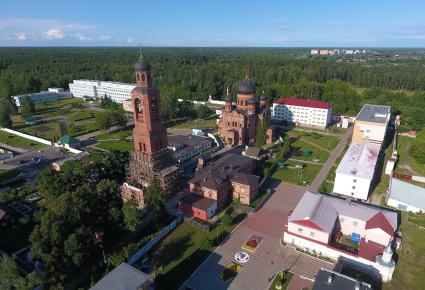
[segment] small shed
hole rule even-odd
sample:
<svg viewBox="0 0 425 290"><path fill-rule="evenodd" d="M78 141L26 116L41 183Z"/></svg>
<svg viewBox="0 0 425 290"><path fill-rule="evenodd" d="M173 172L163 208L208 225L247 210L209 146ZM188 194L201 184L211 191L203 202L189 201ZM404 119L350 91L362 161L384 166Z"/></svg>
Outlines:
<svg viewBox="0 0 425 290"><path fill-rule="evenodd" d="M63 146L63 147L67 149L72 148L79 148L80 146L80 141L76 138L72 136L68 135L63 135L59 140L59 142L58 143Z"/></svg>

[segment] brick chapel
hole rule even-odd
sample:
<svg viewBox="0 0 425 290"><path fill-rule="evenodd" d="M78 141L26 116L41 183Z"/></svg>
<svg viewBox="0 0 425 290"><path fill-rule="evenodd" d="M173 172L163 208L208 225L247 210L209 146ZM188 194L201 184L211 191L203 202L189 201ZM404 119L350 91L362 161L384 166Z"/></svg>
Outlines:
<svg viewBox="0 0 425 290"><path fill-rule="evenodd" d="M271 112L267 105L267 97L263 94L258 105L256 94L256 86L252 81L247 78L238 84L236 106L233 105L232 101L232 97L227 89L227 95L225 98L225 106L218 124L218 130L220 135L224 142L230 145L237 145L242 144L247 145L251 145L255 143L256 134L256 130L258 122L263 121L270 125ZM272 143L274 136L274 130L270 126L267 131L266 143Z"/></svg>
<svg viewBox="0 0 425 290"><path fill-rule="evenodd" d="M171 152L167 147L167 136L166 129L163 124L162 115L160 108L160 91L152 86L151 64L141 56L135 64L136 87L131 92L132 97L133 117L135 126L133 130L134 148L130 156L127 181L122 185L122 196L125 201L133 197L137 202L140 209L145 205L144 192L153 178L157 178L168 197L176 193L182 186L183 171L177 165L171 154Z"/></svg>

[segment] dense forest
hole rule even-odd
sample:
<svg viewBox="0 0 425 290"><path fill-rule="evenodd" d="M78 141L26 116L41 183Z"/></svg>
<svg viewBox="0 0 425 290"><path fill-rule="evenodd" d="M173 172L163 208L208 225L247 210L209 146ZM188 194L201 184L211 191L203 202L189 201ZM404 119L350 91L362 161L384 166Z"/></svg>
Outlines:
<svg viewBox="0 0 425 290"><path fill-rule="evenodd" d="M423 59L400 62L369 61L358 63L337 62L331 59L313 59L305 56L307 49L256 48L147 48L142 51L152 65L155 85L161 89L164 99L180 97L190 99L204 100L210 94L216 99L222 98L228 85L234 96L237 83L247 75L256 83L259 93L263 90L269 95L270 101L281 96L293 96L303 98L317 99L331 102L336 112L355 114L364 102L392 105L393 113L401 113L405 129L421 129L425 123L425 63ZM68 88L68 83L75 79L90 79L133 82L133 64L139 56L139 50L135 48L1 48L0 53L0 97L45 90L49 87L61 87Z"/></svg>

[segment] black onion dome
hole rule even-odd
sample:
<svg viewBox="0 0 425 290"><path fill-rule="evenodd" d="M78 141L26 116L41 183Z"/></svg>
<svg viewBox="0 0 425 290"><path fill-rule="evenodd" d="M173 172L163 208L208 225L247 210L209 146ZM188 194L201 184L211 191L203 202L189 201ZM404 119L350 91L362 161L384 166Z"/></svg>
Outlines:
<svg viewBox="0 0 425 290"><path fill-rule="evenodd" d="M149 62L142 57L135 63L135 65L134 66L136 71L146 71L151 69L151 66Z"/></svg>
<svg viewBox="0 0 425 290"><path fill-rule="evenodd" d="M224 99L224 101L228 102L232 102L233 100L232 96L230 95L226 95Z"/></svg>
<svg viewBox="0 0 425 290"><path fill-rule="evenodd" d="M258 101L254 98L252 98L248 100L248 104L249 104L253 105L251 104L255 105L257 102Z"/></svg>
<svg viewBox="0 0 425 290"><path fill-rule="evenodd" d="M241 81L238 86L237 91L238 94L252 94L256 92L256 87L254 83L250 80L246 79L242 81Z"/></svg>

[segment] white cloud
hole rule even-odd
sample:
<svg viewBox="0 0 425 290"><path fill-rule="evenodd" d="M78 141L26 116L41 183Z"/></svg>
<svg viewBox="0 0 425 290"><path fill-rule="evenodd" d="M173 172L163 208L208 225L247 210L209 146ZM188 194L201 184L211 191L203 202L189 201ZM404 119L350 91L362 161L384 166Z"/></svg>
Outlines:
<svg viewBox="0 0 425 290"><path fill-rule="evenodd" d="M44 38L48 40L62 39L65 37L65 33L62 29L58 28L52 28L47 31L43 33Z"/></svg>
<svg viewBox="0 0 425 290"><path fill-rule="evenodd" d="M127 43L133 43L134 39L131 37L130 36L127 40Z"/></svg>
<svg viewBox="0 0 425 290"><path fill-rule="evenodd" d="M73 37L80 41L92 41L93 39L93 37L89 36L79 33L76 33L72 34L72 36Z"/></svg>
<svg viewBox="0 0 425 290"><path fill-rule="evenodd" d="M111 36L107 35L102 35L98 37L98 39L104 41L111 40Z"/></svg>
<svg viewBox="0 0 425 290"><path fill-rule="evenodd" d="M28 36L24 33L20 33L16 34L16 39L20 41L24 41L28 39Z"/></svg>

